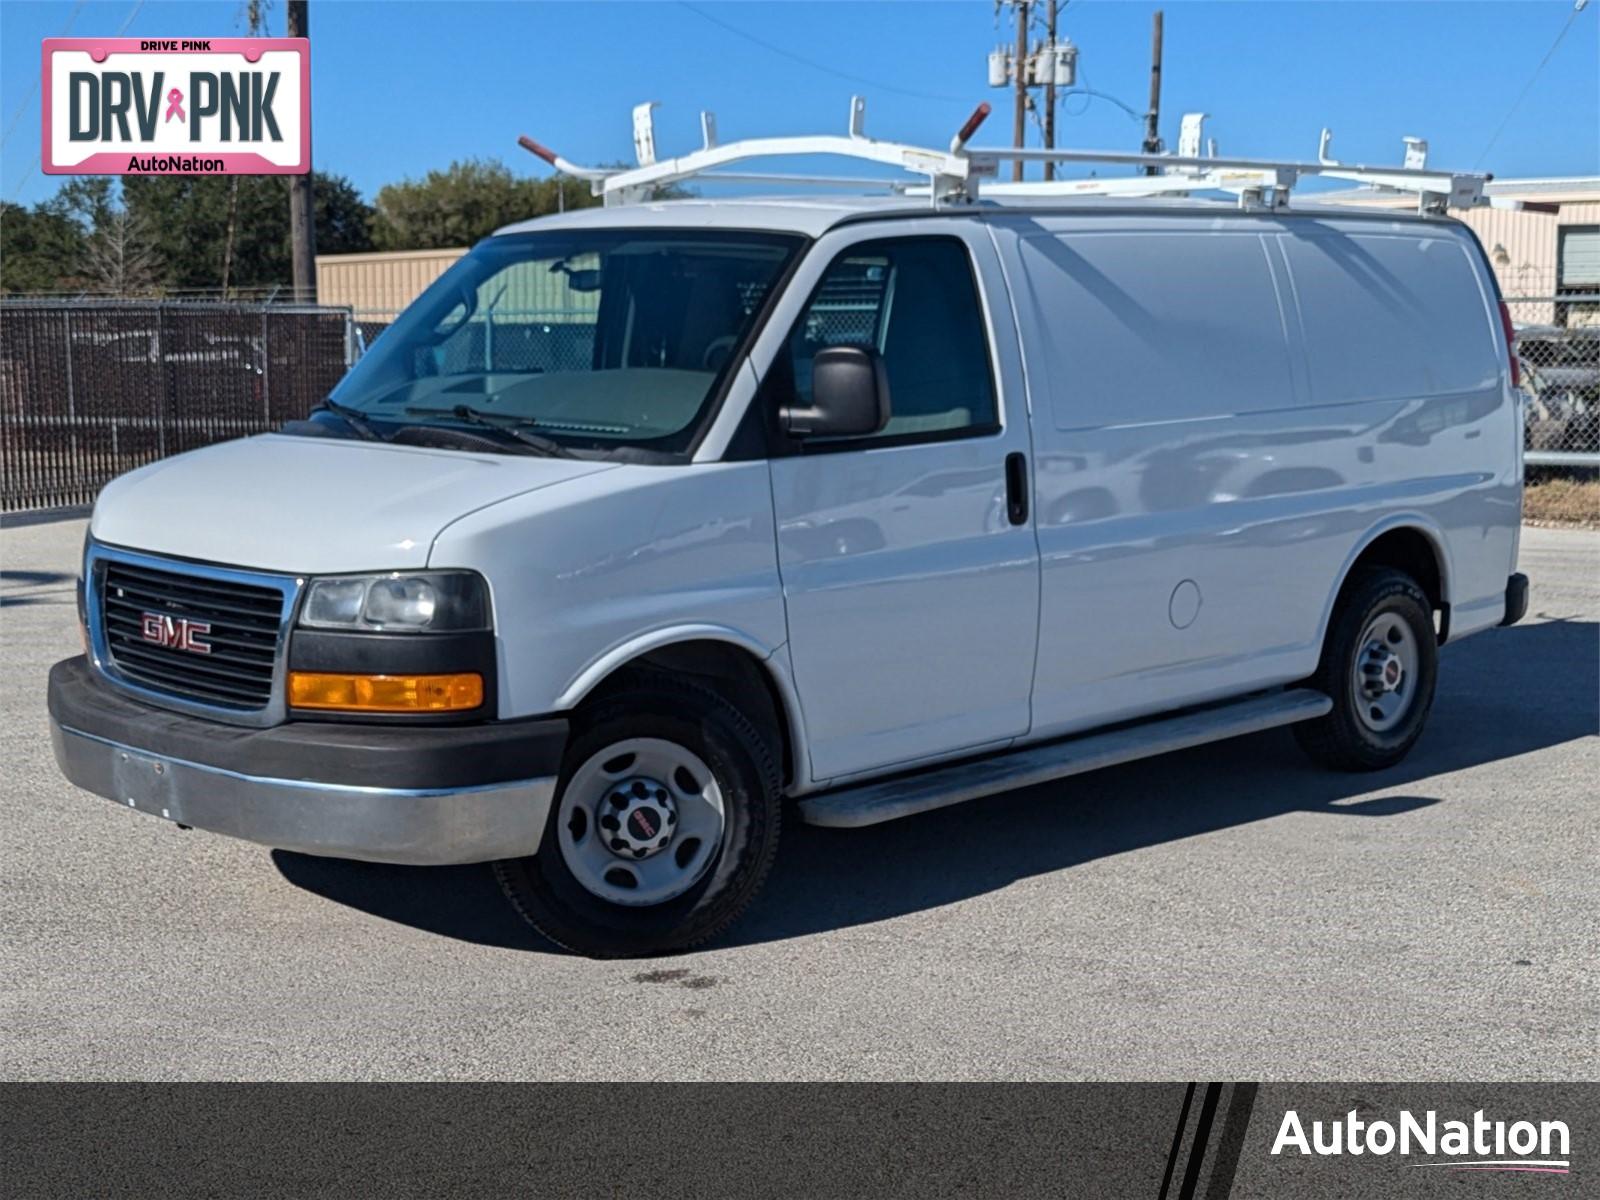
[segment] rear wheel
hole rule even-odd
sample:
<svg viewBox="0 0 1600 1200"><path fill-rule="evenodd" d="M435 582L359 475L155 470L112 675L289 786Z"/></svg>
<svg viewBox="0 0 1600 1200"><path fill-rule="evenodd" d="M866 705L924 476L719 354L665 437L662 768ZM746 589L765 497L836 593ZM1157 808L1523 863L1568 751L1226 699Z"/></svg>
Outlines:
<svg viewBox="0 0 1600 1200"><path fill-rule="evenodd" d="M745 716L712 690L672 676L640 675L629 686L579 714L538 855L494 864L501 886L519 913L545 936L571 950L595 957L644 956L686 949L718 935L737 919L765 879L776 850L780 818L779 779L769 742Z"/></svg>
<svg viewBox="0 0 1600 1200"><path fill-rule="evenodd" d="M1389 568L1372 568L1353 577L1334 614L1317 672L1308 683L1334 700L1329 715L1294 726L1298 742L1313 759L1341 770L1366 771L1383 769L1401 762L1419 737L1431 707L1437 675L1437 645L1428 598L1408 575Z"/></svg>

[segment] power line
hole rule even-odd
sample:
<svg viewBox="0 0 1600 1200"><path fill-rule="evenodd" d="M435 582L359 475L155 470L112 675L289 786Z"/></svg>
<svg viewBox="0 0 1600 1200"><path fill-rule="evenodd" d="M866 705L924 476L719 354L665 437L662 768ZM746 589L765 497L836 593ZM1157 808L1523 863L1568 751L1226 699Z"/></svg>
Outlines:
<svg viewBox="0 0 1600 1200"><path fill-rule="evenodd" d="M1474 168L1482 164L1515 114L1586 4L1588 0L1577 0L1567 20L1505 116L1495 130L1488 143L1474 164Z"/></svg>
<svg viewBox="0 0 1600 1200"><path fill-rule="evenodd" d="M42 84L42 69L35 79L33 87L27 92L6 127L4 134L0 136L0 147L8 141L18 122ZM68 17L58 38L67 36L86 0L79 0Z"/></svg>
<svg viewBox="0 0 1600 1200"><path fill-rule="evenodd" d="M1075 118L1083 116L1097 99L1107 101L1119 108L1131 121L1142 126L1146 118L1146 114L1138 112L1113 96L1090 88L1059 89L1058 95L1062 97L1083 96L1085 103L1081 109L1068 110L1064 102L1062 106L1064 115ZM1042 114L1037 107L1030 104L1030 112L1033 117L1035 126L1043 133L1043 123Z"/></svg>
<svg viewBox="0 0 1600 1200"><path fill-rule="evenodd" d="M971 100L971 96L961 97L923 92L900 87L842 71L805 57L750 33L706 12L685 0L679 0L680 6L692 12L704 20L769 51L813 69L840 79L912 98L953 103L965 103Z"/></svg>
<svg viewBox="0 0 1600 1200"><path fill-rule="evenodd" d="M1078 95L1083 95L1091 99L1098 99L1106 101L1116 106L1137 123L1144 121L1146 114L1136 110L1119 99L1107 93L1086 87L1061 90L1061 95L1065 96Z"/></svg>
<svg viewBox="0 0 1600 1200"><path fill-rule="evenodd" d="M39 167L42 161L42 155L36 156L31 166L22 173L16 186L12 192L11 198L14 202L25 184L31 180L33 174ZM42 69L30 95L25 97L22 105L12 119L0 144L9 136L32 96L39 93L42 82ZM144 5L145 0L137 0L113 36L120 37L125 32ZM61 36L66 36L86 0L79 0L63 29Z"/></svg>

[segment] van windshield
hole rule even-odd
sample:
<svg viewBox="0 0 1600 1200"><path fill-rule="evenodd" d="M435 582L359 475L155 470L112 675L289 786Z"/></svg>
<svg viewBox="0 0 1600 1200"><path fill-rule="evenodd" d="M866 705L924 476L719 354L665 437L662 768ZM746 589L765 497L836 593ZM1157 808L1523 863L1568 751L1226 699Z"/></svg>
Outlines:
<svg viewBox="0 0 1600 1200"><path fill-rule="evenodd" d="M630 229L561 231L497 236L482 242L441 276L381 335L332 393L330 405L369 425L471 427L481 435L489 424L559 442L563 448L603 450L627 446L680 454L692 443L741 342L802 239L761 233Z"/></svg>

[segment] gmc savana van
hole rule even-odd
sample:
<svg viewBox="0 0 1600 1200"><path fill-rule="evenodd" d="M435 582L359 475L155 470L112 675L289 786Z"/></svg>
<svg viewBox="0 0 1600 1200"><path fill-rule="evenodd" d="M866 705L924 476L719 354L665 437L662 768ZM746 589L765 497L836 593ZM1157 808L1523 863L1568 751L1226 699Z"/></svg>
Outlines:
<svg viewBox="0 0 1600 1200"><path fill-rule="evenodd" d="M824 826L867 825L1128 759L1287 724L1315 760L1348 771L1399 763L1423 731L1443 644L1523 616L1527 581L1517 573L1522 425L1496 283L1472 234L1448 217L1134 199L994 205L885 200L646 202L540 218L486 239L436 282L383 334L309 421L154 463L108 485L93 511L79 595L87 652L52 669L48 695L57 762L78 787L176 823L315 854L414 864L491 862L516 909L557 943L592 955L649 955L717 936L751 901L773 861L785 808Z"/></svg>

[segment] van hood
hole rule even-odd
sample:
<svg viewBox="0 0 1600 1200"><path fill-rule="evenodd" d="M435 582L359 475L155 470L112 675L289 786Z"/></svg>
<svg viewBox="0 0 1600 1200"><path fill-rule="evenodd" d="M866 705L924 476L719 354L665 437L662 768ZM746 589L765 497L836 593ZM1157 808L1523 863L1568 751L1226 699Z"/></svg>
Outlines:
<svg viewBox="0 0 1600 1200"><path fill-rule="evenodd" d="M467 513L518 495L616 467L605 462L443 450L360 441L267 434L203 448L154 463L116 479L99 494L90 529L97 540L123 547L229 565L300 575L425 567L434 539L444 527Z"/></svg>

